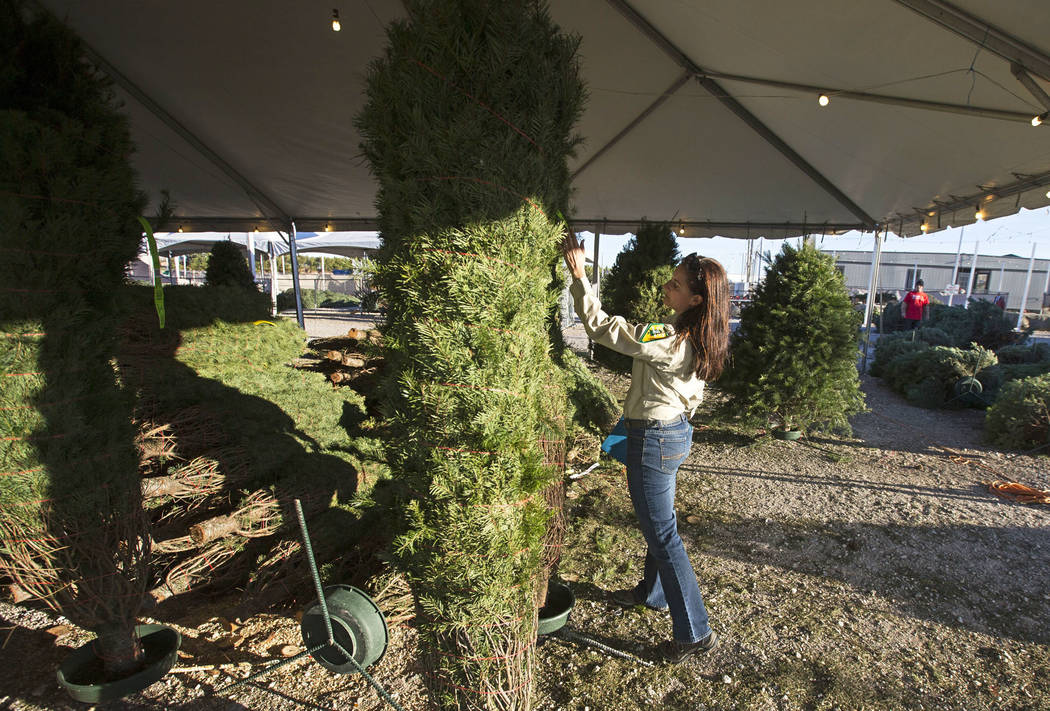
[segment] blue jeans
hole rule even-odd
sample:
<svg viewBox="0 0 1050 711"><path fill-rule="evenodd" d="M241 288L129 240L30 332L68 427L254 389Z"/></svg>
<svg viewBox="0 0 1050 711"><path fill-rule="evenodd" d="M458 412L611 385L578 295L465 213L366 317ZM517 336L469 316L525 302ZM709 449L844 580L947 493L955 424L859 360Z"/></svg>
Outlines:
<svg viewBox="0 0 1050 711"><path fill-rule="evenodd" d="M696 576L678 532L674 505L677 470L690 451L693 431L684 414L677 419L663 422L656 421L625 420L627 432L627 477L630 496L647 545L643 579L635 589L636 598L653 608L670 608L674 639L681 642L696 642L706 637L711 631L705 606L698 585Z"/></svg>

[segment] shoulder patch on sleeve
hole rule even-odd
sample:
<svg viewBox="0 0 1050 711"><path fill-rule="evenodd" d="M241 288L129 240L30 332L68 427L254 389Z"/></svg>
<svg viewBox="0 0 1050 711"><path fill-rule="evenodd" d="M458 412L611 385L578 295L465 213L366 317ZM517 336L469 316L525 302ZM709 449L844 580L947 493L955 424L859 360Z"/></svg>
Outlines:
<svg viewBox="0 0 1050 711"><path fill-rule="evenodd" d="M672 335L671 330L668 324L660 323L649 323L646 327L642 334L640 341L644 343L667 338Z"/></svg>

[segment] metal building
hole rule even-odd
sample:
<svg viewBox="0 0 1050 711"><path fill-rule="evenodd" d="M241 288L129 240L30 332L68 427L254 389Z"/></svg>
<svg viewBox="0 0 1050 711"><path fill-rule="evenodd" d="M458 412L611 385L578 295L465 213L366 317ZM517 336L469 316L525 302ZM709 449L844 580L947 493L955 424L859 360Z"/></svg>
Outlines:
<svg viewBox="0 0 1050 711"><path fill-rule="evenodd" d="M954 281L964 293L953 297L956 305L964 302L972 267L974 271L972 297L993 300L1000 294L1004 296L1006 309L1019 309L1027 278L1030 258L1013 255L977 255L974 267L974 254L963 252L959 258L956 272L956 255L951 253L895 252L882 252L877 292L896 291L903 293L912 287L916 279L922 279L926 291L944 303L950 303L950 286ZM843 251L824 248L825 252L835 257L837 266L844 275L847 287L854 293L867 291L871 272L872 256L871 251ZM1047 302L1046 294L1050 289L1050 259L1035 259L1025 302L1025 310L1038 312Z"/></svg>

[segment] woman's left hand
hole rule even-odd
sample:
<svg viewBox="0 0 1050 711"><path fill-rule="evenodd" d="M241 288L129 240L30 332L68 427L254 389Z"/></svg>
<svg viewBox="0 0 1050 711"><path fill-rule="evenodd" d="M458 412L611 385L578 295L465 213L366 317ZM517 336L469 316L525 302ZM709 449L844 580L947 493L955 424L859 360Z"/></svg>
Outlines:
<svg viewBox="0 0 1050 711"><path fill-rule="evenodd" d="M578 241L574 233L570 229L564 239L562 245L563 254L567 268L574 279L584 279L586 274L585 269L585 255L582 243Z"/></svg>

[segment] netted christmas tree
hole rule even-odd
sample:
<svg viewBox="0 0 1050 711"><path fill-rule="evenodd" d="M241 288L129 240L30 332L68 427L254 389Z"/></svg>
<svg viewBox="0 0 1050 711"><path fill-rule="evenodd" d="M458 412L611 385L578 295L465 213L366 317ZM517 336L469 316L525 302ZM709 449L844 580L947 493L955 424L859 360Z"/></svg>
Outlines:
<svg viewBox="0 0 1050 711"><path fill-rule="evenodd" d="M807 244L796 249L786 243L755 291L753 300L741 311L740 326L731 338L731 366L718 382L733 396L728 405L729 412L756 426L772 425L786 430L829 429L850 431L848 416L864 409L856 364L858 329L862 316L853 308L841 274L835 269L832 257Z"/></svg>
<svg viewBox="0 0 1050 711"><path fill-rule="evenodd" d="M673 322L673 311L663 303L662 285L670 279L678 258L677 245L672 231L667 223L644 223L619 254L613 266L604 278L601 285L601 299L603 310L610 314L622 316L630 323ZM608 367L624 372L630 371L632 359L595 343L594 350L595 359Z"/></svg>
<svg viewBox="0 0 1050 711"><path fill-rule="evenodd" d="M565 373L552 362L546 320L558 297L550 279L564 225L557 217L568 205L568 159L576 142L571 130L582 109L583 90L577 74L577 39L559 34L543 3L524 0L414 0L406 3L410 18L390 26L388 50L369 70L367 107L358 118L365 153L379 184L377 202L383 243L374 280L389 308L382 336L388 353L385 412L390 424L389 463L404 493L394 556L410 580L417 606L426 681L433 703L442 708L526 709L530 704L538 601L543 599L552 513L569 409Z"/></svg>
<svg viewBox="0 0 1050 711"><path fill-rule="evenodd" d="M78 624L99 634L94 648L109 677L120 677L136 669L144 654L134 632L135 618L149 581L150 534L142 508L129 393L119 386L112 361L115 352L117 316L114 300L124 281L124 267L137 253L142 228L136 220L144 205L128 161L132 147L125 119L118 113L107 83L84 61L78 41L61 24L46 17L29 20L21 2L0 2L0 195L0 360L2 364L0 468L0 575Z"/></svg>

